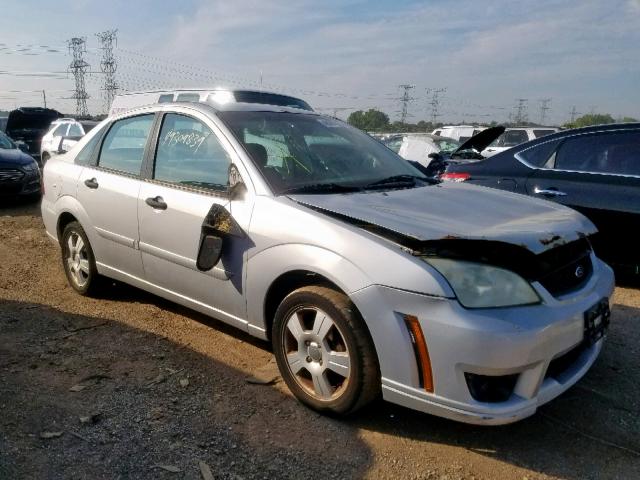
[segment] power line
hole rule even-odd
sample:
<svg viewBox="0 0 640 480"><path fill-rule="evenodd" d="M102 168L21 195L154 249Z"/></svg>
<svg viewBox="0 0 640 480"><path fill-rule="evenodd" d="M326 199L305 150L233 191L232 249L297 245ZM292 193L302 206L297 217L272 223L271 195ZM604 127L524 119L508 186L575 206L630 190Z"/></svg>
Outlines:
<svg viewBox="0 0 640 480"><path fill-rule="evenodd" d="M515 99L517 103L515 107L516 112L514 118L514 123L520 125L524 125L528 120L528 99L524 98Z"/></svg>
<svg viewBox="0 0 640 480"><path fill-rule="evenodd" d="M85 84L85 74L90 66L84 59L83 55L86 51L86 39L83 37L74 37L68 41L69 51L71 52L73 59L69 67L75 78L75 91L71 98L76 99L76 114L79 116L88 116L87 103L89 96L86 91Z"/></svg>
<svg viewBox="0 0 640 480"><path fill-rule="evenodd" d="M577 112L576 107L574 104L570 112L570 123L573 123L577 117L577 116L581 114L580 112Z"/></svg>
<svg viewBox="0 0 640 480"><path fill-rule="evenodd" d="M409 115L408 110L409 104L414 98L409 95L410 90L415 88L415 85L406 84L403 84L398 87L403 90L402 96L398 99L401 101L401 115L400 119L401 123L405 123L407 118Z"/></svg>
<svg viewBox="0 0 640 480"><path fill-rule="evenodd" d="M448 90L445 88L440 88L438 89L426 88L427 94L431 93L431 101L429 102L431 114L431 122L433 126L437 122L437 118L441 115L439 112L440 100L439 96Z"/></svg>
<svg viewBox="0 0 640 480"><path fill-rule="evenodd" d="M103 94L104 100L104 111L108 113L116 93L119 87L115 79L115 74L117 67L117 62L113 54L114 44L117 44L117 30L109 30L96 34L102 45L102 60L100 64L101 70L104 74L104 90Z"/></svg>
<svg viewBox="0 0 640 480"><path fill-rule="evenodd" d="M545 122L547 114L551 107L549 106L552 100L551 98L542 98L544 99L540 99L540 124L545 126Z"/></svg>

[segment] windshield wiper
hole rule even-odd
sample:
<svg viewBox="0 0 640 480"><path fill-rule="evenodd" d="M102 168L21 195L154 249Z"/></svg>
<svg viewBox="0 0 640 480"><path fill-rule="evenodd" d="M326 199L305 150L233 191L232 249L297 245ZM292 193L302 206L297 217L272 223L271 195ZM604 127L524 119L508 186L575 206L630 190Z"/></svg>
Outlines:
<svg viewBox="0 0 640 480"><path fill-rule="evenodd" d="M310 184L288 188L279 192L281 194L308 193L343 193L361 191L360 187L335 183L317 183L313 184Z"/></svg>
<svg viewBox="0 0 640 480"><path fill-rule="evenodd" d="M402 174L400 175L393 175L366 185L362 188L367 189L384 188L398 186L398 187L415 186L416 180L431 184L439 183L437 180L426 177L408 174Z"/></svg>

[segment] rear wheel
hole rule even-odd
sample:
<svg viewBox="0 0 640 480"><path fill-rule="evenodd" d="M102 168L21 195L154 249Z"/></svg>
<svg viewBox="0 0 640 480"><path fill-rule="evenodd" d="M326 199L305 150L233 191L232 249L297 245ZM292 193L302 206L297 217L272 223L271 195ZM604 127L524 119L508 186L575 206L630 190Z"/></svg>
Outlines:
<svg viewBox="0 0 640 480"><path fill-rule="evenodd" d="M316 410L341 415L350 413L367 404L380 393L380 376L376 353L369 333L355 307L346 295L326 287L311 286L301 288L288 295L283 301L276 312L272 336L276 359L283 378L294 395L303 403Z"/></svg>
<svg viewBox="0 0 640 480"><path fill-rule="evenodd" d="M94 255L90 244L85 232L79 223L74 221L69 223L64 229L62 237L62 257L63 265L69 284L79 293L83 295L90 295L95 291L98 278Z"/></svg>

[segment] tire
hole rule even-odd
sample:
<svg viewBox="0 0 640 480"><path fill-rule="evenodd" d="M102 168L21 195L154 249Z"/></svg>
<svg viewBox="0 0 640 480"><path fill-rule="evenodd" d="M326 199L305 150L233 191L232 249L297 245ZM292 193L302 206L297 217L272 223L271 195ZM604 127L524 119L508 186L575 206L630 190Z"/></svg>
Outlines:
<svg viewBox="0 0 640 480"><path fill-rule="evenodd" d="M304 404L317 411L342 416L354 412L379 396L380 388L380 371L373 342L361 316L349 298L341 292L322 286L308 286L293 291L281 303L276 311L272 333L272 339L275 356L282 377L293 394Z"/></svg>
<svg viewBox="0 0 640 480"><path fill-rule="evenodd" d="M84 230L78 222L74 221L69 223L63 230L61 248L63 266L69 285L80 294L85 296L89 296L95 293L99 279L99 275L95 263L95 258L89 241Z"/></svg>

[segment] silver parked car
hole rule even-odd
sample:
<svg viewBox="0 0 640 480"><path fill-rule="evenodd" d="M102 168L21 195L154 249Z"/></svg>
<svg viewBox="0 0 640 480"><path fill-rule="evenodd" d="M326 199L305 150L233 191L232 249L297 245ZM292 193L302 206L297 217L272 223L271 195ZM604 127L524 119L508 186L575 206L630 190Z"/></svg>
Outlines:
<svg viewBox="0 0 640 480"><path fill-rule="evenodd" d="M614 281L611 269L592 253L588 238L596 229L585 217L560 205L492 189L430 180L376 140L340 121L305 110L265 104L200 102L155 104L112 116L93 129L70 152L52 158L44 168L43 218L49 236L61 246L63 266L72 288L85 295L99 288L101 276L123 281L221 320L271 342L283 378L295 396L313 409L339 414L349 414L379 396L400 405L465 422L485 424L507 423L522 419L578 381L597 359L607 327Z"/></svg>

